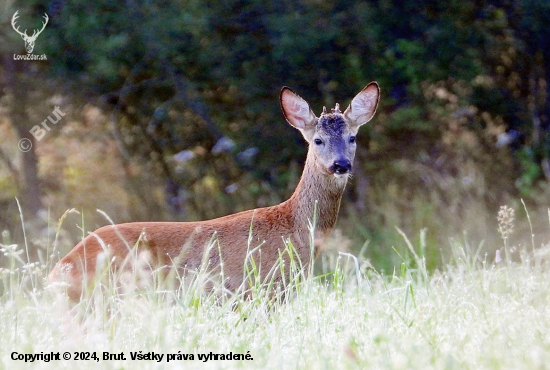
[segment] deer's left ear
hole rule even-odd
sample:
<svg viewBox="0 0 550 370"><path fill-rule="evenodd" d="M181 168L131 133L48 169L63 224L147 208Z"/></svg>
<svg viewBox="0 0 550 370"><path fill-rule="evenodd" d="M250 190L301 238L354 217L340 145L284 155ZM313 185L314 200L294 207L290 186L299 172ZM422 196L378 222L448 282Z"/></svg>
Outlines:
<svg viewBox="0 0 550 370"><path fill-rule="evenodd" d="M348 108L345 110L344 115L347 119L351 121L352 125L357 126L357 127L371 120L375 113L378 104L380 92L379 86L377 82L371 82L359 93L353 98Z"/></svg>

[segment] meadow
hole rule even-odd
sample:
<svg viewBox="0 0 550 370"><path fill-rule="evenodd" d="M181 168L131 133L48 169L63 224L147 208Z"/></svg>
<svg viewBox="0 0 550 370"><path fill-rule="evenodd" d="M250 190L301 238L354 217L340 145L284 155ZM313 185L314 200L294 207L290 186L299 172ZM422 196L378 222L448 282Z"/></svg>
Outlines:
<svg viewBox="0 0 550 370"><path fill-rule="evenodd" d="M253 295L203 292L202 285L209 276L205 270L191 277L176 277L177 289L159 278L148 285L125 284L131 288L115 292L113 278L109 277L88 292L87 297L74 306L69 305L57 284L47 284L45 278L53 262L24 264L26 247L7 243L6 232L1 247L10 267L1 270L2 294L0 300L0 356L2 368L17 369L100 368L105 369L194 368L340 369L546 369L550 363L550 245L536 246L528 238L523 246L508 245L513 225L503 212L498 220L503 244L495 255L484 254L480 246L457 240L450 240L451 257L440 269L428 271L424 260L425 233L421 231L419 240L410 240L403 232L401 241L409 253L399 254L402 261L400 267L389 273L380 272L365 259L346 253L323 257L312 274L307 274L297 260L285 267L293 270L282 294L269 295L269 282L256 281L253 260L247 273Z"/></svg>
<svg viewBox="0 0 550 370"><path fill-rule="evenodd" d="M550 242L550 52L549 1L362 1L171 0L123 2L101 1L4 0L0 7L2 60L0 70L0 280L0 369L70 368L117 369L163 368L384 369L544 369L550 366L549 328ZM272 281L260 281L252 258L243 274L252 290L231 294L206 270L187 276L153 274L153 280L141 279L149 273L147 262L137 253L132 274L104 274L76 305L68 304L61 285L46 282L53 265L85 235L109 222L204 220L279 203L288 198L298 183L307 148L298 131L285 124L279 100L281 86L289 86L310 102L314 111L343 104L373 79L382 87L377 117L360 131L356 158L330 245L307 275L301 260L277 267L291 273L282 290L273 293ZM36 43L35 56L47 56L47 60L20 60L26 49L18 28L43 32ZM217 288L211 293L204 290L205 282Z"/></svg>

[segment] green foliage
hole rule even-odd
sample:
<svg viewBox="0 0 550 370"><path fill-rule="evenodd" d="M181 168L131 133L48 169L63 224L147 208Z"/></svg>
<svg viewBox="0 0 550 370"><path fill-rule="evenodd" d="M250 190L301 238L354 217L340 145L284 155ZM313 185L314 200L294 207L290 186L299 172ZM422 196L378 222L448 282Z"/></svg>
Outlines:
<svg viewBox="0 0 550 370"><path fill-rule="evenodd" d="M107 168L124 168L125 182L121 185L133 200L122 205L121 219L194 219L214 217L247 208L272 204L287 197L297 181L306 150L300 135L284 123L276 97L281 86L289 85L309 102L318 114L322 106L344 105L370 80L378 80L382 89L381 107L374 121L359 134L360 148L358 156L364 174L356 173L357 184L372 184L367 188L351 183L353 210L371 219L354 229L368 229L367 236L392 234L396 210L417 214L402 216L409 224L399 226L406 231L438 224L452 205L462 221L468 213L459 205L481 203L488 212L510 196L523 195L531 204L540 201L540 187L550 176L546 168L550 154L549 59L548 2L527 0L498 3L453 0L444 2L393 1L339 1L309 0L276 2L249 0L212 1L184 0L118 2L77 0L59 1L34 0L18 7L26 14L49 13L50 23L40 39L49 62L33 65L44 80L60 82L79 112L83 99L109 116L109 135L99 139L121 149L119 159ZM511 131L518 133L506 147L495 148L498 136ZM75 185L86 179L79 167L66 169ZM5 20L1 37L20 43ZM226 150L212 151L225 136L235 143ZM12 196L19 186L2 180L3 193ZM18 71L18 79L34 80L30 69ZM9 19L15 4L6 5L3 19ZM433 244L446 240L448 235L433 236ZM395 193L383 197L389 183ZM5 106L16 106L6 98Z"/></svg>

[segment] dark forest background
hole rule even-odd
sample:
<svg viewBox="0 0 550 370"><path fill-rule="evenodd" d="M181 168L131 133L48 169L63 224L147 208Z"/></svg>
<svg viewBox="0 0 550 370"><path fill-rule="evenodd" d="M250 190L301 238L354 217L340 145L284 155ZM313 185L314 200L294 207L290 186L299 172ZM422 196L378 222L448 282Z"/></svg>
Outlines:
<svg viewBox="0 0 550 370"><path fill-rule="evenodd" d="M109 222L99 209L116 222L143 220L199 220L280 202L290 195L298 181L307 149L298 132L287 125L279 109L278 93L285 84L309 101L317 115L323 106L344 105L371 80L379 81L382 92L378 114L361 130L353 177L347 189L333 245L367 256L377 268L392 269L407 250L395 227L402 229L415 244L423 234L423 251L431 269L452 257L446 252L457 237L465 240L491 255L498 248L497 213L502 204L516 209L517 235L521 235L528 209L540 243L548 241L550 186L550 2L545 0L489 1L456 0L444 1L394 0L366 1L310 0L294 1L210 0L121 1L93 0L7 0L0 5L0 228L4 243L23 243L22 223L34 257L42 257L58 231L59 248L66 252L84 233ZM15 61L13 54L26 54L22 38L11 28L12 15L18 10L21 29L39 29L45 12L50 21L36 42L34 54L46 54L47 61ZM66 114L39 142L28 131L51 115L56 106ZM21 138L32 139L32 150L23 153L16 147ZM66 215L60 228L57 221L71 208L77 210Z"/></svg>

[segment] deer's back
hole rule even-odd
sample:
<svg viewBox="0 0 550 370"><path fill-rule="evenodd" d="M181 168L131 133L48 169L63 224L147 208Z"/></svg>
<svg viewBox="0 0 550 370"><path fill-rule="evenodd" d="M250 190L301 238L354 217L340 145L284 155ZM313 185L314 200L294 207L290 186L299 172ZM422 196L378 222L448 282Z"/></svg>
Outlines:
<svg viewBox="0 0 550 370"><path fill-rule="evenodd" d="M72 299L77 300L82 289L82 280L91 279L95 276L97 262L109 259L115 268L135 268L132 259L145 255L151 267L164 266L190 270L198 269L203 262L214 268L223 260L224 275L226 279L226 287L234 291L242 282L243 270L247 252L259 246L253 256L257 263L261 263L263 271L268 271L278 259L280 250L286 248L283 239L290 238L295 246L300 246L302 242L300 233L296 231L294 220L286 202L277 206L255 209L211 220L196 222L137 222L114 225L108 225L98 229L76 245L66 256L59 261L50 275L52 281L64 281L70 284L68 292ZM303 250L310 248L296 248Z"/></svg>

